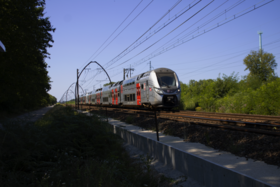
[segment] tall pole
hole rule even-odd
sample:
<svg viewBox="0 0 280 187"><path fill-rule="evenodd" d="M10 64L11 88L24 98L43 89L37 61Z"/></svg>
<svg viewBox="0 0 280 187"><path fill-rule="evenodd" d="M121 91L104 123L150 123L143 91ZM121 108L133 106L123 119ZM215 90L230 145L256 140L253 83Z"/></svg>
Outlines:
<svg viewBox="0 0 280 187"><path fill-rule="evenodd" d="M131 63L130 65L130 79L131 77Z"/></svg>
<svg viewBox="0 0 280 187"><path fill-rule="evenodd" d="M260 31L258 32L259 36L259 50L262 50L262 33L264 32Z"/></svg>
<svg viewBox="0 0 280 187"><path fill-rule="evenodd" d="M259 36L259 50L262 55L262 31L260 31L258 32ZM261 63L261 56L259 59Z"/></svg>
<svg viewBox="0 0 280 187"><path fill-rule="evenodd" d="M79 79L79 71L77 68L77 87L76 85L77 89L77 94L78 98L77 96L78 100L78 102L77 100L78 104L78 111L79 109L79 81L78 83Z"/></svg>
<svg viewBox="0 0 280 187"><path fill-rule="evenodd" d="M151 70L151 61L149 62L150 66L150 72Z"/></svg>
<svg viewBox="0 0 280 187"><path fill-rule="evenodd" d="M123 70L123 80L125 80L125 67Z"/></svg>

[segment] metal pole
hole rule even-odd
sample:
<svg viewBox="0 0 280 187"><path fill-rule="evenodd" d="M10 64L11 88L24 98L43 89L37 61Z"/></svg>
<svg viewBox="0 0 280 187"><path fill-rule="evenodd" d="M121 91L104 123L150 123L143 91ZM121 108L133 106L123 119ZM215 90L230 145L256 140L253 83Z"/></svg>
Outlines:
<svg viewBox="0 0 280 187"><path fill-rule="evenodd" d="M125 80L125 67L123 70L123 80Z"/></svg>
<svg viewBox="0 0 280 187"><path fill-rule="evenodd" d="M108 123L108 119L107 110L107 106L106 109L106 113L107 121Z"/></svg>
<svg viewBox="0 0 280 187"><path fill-rule="evenodd" d="M77 68L77 89L78 103L78 111L79 109L79 71Z"/></svg>
<svg viewBox="0 0 280 187"><path fill-rule="evenodd" d="M262 50L262 31L260 31L258 32L259 36L259 50Z"/></svg>
<svg viewBox="0 0 280 187"><path fill-rule="evenodd" d="M157 116L156 112L157 112L155 108L154 112L155 110L155 119L156 127L157 137L157 141L159 141L158 128Z"/></svg>

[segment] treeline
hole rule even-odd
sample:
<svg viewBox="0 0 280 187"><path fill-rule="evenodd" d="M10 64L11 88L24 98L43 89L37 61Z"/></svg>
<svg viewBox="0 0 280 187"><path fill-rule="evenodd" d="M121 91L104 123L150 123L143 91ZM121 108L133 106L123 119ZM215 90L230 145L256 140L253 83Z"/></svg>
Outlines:
<svg viewBox="0 0 280 187"><path fill-rule="evenodd" d="M49 43L53 42L51 32L55 31L50 22L44 15L45 0L16 0L10 1L4 0L0 0L0 39L6 47L6 52L0 53L0 91L0 110L11 110L14 108L30 109L55 103L57 99L47 93L51 89L50 82L50 78L47 70L48 66L44 59L49 58L49 54L46 49L53 46Z"/></svg>
<svg viewBox="0 0 280 187"><path fill-rule="evenodd" d="M182 91L182 109L191 110L206 111L210 112L233 113L258 114L265 115L280 115L280 78L273 78L265 82L263 82L256 77L244 77L239 81L236 74L233 73L229 76L224 75L214 80L210 79L197 81L191 80L188 85L181 83Z"/></svg>
<svg viewBox="0 0 280 187"><path fill-rule="evenodd" d="M262 114L260 115L280 115L280 78L275 74L274 70L277 66L274 55L261 50L259 51L252 51L249 55L244 58L243 62L247 67L245 70L249 69L250 73L239 80L238 74L233 73L229 76L225 75L216 79L201 80L197 81L191 79L188 84L181 83L182 90L181 97L182 95L180 109L191 110L214 112L229 113Z"/></svg>

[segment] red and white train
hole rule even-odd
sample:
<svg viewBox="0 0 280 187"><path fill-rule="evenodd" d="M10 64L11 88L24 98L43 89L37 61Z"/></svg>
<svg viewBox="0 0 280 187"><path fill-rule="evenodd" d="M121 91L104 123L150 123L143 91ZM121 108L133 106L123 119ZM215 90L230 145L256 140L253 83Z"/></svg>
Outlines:
<svg viewBox="0 0 280 187"><path fill-rule="evenodd" d="M178 106L180 99L181 91L179 79L176 73L170 69L164 68L157 68L159 69L152 70L130 78L126 80L120 81L112 85L97 89L94 93L90 92L87 94L80 97L79 103L82 104L109 106L142 107L165 108L170 108Z"/></svg>

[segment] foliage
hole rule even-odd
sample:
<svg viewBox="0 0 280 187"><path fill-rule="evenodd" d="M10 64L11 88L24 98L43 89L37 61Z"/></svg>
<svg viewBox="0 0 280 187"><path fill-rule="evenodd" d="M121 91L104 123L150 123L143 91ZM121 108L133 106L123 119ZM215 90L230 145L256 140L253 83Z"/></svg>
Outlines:
<svg viewBox="0 0 280 187"><path fill-rule="evenodd" d="M267 81L271 76L275 76L275 74L274 70L277 66L277 64L275 61L275 57L274 55L270 53L266 53L262 50L258 50L260 51L251 51L251 53L243 60L245 65L247 66L245 70L249 70L250 71L249 76L257 76L260 80L265 81Z"/></svg>
<svg viewBox="0 0 280 187"><path fill-rule="evenodd" d="M225 97L227 95L232 95L237 91L238 87L238 80L237 75L239 74L232 73L230 76L224 75L221 78L220 76L215 80L211 80L213 79L194 81L196 80L190 80L189 85L186 85L184 91L182 88L182 95L185 97L182 97L186 106L185 109L190 110L194 110L198 107L202 107L204 111L205 110L210 111L215 111L216 108L215 103L218 99Z"/></svg>
<svg viewBox="0 0 280 187"><path fill-rule="evenodd" d="M95 115L89 116L75 112L69 107L63 107L57 104L52 110L47 113L43 119L33 124L32 123L22 126L21 123L12 122L8 124L3 124L4 129L0 129L1 144L0 145L0 183L2 187L9 186L137 186L141 187L145 185L152 186L164 186L164 181L158 178L149 170L143 168L149 168L148 162L142 164L131 159L122 147L122 139L110 131L108 124Z"/></svg>
<svg viewBox="0 0 280 187"><path fill-rule="evenodd" d="M45 0L16 0L12 1L8 0L0 0L0 40L5 44L7 52L0 54L0 76L1 82L0 91L0 110L11 110L14 108L23 108L28 109L48 104L49 98L47 91L51 89L50 84L50 77L48 76L47 65L44 59L48 57L47 47L51 47L50 42L54 42L50 33L55 31L48 19L44 15Z"/></svg>
<svg viewBox="0 0 280 187"><path fill-rule="evenodd" d="M219 77L214 80L210 80L190 81L190 85L186 85L186 89L183 94L185 96L182 102L186 103L186 110L212 111L210 112L233 113L260 114L267 115L280 115L280 111L279 107L280 103L280 78L274 77L269 79L264 83L259 77L254 75L250 76L244 76L242 80L238 81L237 74L234 73L229 76L223 75L222 79Z"/></svg>
<svg viewBox="0 0 280 187"><path fill-rule="evenodd" d="M108 82L110 83L106 83L102 86L106 86L117 83L115 82L110 82L112 83Z"/></svg>
<svg viewBox="0 0 280 187"><path fill-rule="evenodd" d="M129 124L132 124L134 121L134 116L130 116L130 115L126 117L125 122Z"/></svg>
<svg viewBox="0 0 280 187"><path fill-rule="evenodd" d="M53 96L49 94L49 104L52 105L56 103L57 103L57 99Z"/></svg>

